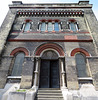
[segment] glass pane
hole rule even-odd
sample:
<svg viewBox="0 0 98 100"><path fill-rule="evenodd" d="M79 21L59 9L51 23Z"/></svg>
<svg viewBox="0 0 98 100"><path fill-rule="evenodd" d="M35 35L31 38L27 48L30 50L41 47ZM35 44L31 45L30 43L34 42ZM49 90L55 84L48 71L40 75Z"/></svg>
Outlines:
<svg viewBox="0 0 98 100"><path fill-rule="evenodd" d="M59 25L56 21L54 25L54 30L57 31L59 31Z"/></svg>
<svg viewBox="0 0 98 100"><path fill-rule="evenodd" d="M13 67L12 74L10 75L15 76L20 76L22 71L22 66L24 59L24 53L20 53L16 55L15 62Z"/></svg>
<svg viewBox="0 0 98 100"><path fill-rule="evenodd" d="M28 21L25 26L24 32L25 31L29 31L30 29L30 23Z"/></svg>
<svg viewBox="0 0 98 100"><path fill-rule="evenodd" d="M45 31L46 29L46 25L44 21L41 25L41 31Z"/></svg>
<svg viewBox="0 0 98 100"><path fill-rule="evenodd" d="M80 71L77 72L81 74L78 74L78 77L88 77L86 72Z"/></svg>
<svg viewBox="0 0 98 100"><path fill-rule="evenodd" d="M53 26L51 22L49 22L48 25L48 31L52 31L53 30Z"/></svg>
<svg viewBox="0 0 98 100"><path fill-rule="evenodd" d="M86 64L85 58L81 53L77 53L79 54L76 54L75 59L76 59L76 63L78 74L79 77L87 77L88 76L88 72Z"/></svg>
<svg viewBox="0 0 98 100"><path fill-rule="evenodd" d="M76 63L81 65L85 64L85 60L81 59L77 59Z"/></svg>
<svg viewBox="0 0 98 100"><path fill-rule="evenodd" d="M70 29L73 31L77 31L76 26L76 24L71 22L70 25Z"/></svg>

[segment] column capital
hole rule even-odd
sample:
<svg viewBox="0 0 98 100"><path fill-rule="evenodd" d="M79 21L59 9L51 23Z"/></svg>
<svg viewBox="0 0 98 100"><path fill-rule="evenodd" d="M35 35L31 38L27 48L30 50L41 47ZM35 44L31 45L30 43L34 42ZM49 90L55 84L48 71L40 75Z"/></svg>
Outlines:
<svg viewBox="0 0 98 100"><path fill-rule="evenodd" d="M45 21L46 24L48 24L48 21Z"/></svg>
<svg viewBox="0 0 98 100"><path fill-rule="evenodd" d="M66 57L64 56L60 56L59 59L64 59Z"/></svg>
<svg viewBox="0 0 98 100"><path fill-rule="evenodd" d="M33 57L37 60L41 59L40 58L40 56Z"/></svg>
<svg viewBox="0 0 98 100"><path fill-rule="evenodd" d="M34 57L31 57L31 59L34 63Z"/></svg>
<svg viewBox="0 0 98 100"><path fill-rule="evenodd" d="M54 22L56 21L52 21L52 24L56 23Z"/></svg>

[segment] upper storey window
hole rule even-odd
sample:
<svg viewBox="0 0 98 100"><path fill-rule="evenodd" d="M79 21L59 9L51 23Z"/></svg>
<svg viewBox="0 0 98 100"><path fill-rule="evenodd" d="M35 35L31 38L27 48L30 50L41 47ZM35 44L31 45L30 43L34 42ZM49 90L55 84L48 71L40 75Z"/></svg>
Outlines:
<svg viewBox="0 0 98 100"><path fill-rule="evenodd" d="M75 32L79 30L79 26L77 21L76 23L76 20L72 19L70 19L68 23L68 24L70 31Z"/></svg>
<svg viewBox="0 0 98 100"><path fill-rule="evenodd" d="M48 31L53 31L53 26L52 22L48 22Z"/></svg>
<svg viewBox="0 0 98 100"><path fill-rule="evenodd" d="M53 20L49 21L51 20L47 21L43 20L45 21L41 21L38 25L38 30L48 32L52 32L61 31L61 22Z"/></svg>
<svg viewBox="0 0 98 100"><path fill-rule="evenodd" d="M30 31L30 26L31 26L30 22L27 22L25 25L24 31Z"/></svg>
<svg viewBox="0 0 98 100"><path fill-rule="evenodd" d="M46 23L44 21L41 25L41 31L45 31L46 29Z"/></svg>
<svg viewBox="0 0 98 100"><path fill-rule="evenodd" d="M70 25L70 30L73 31L77 31L78 30L77 25L76 23L72 22L70 22L69 27Z"/></svg>
<svg viewBox="0 0 98 100"><path fill-rule="evenodd" d="M58 22L55 22L54 26L54 30L57 31L59 31L59 26Z"/></svg>
<svg viewBox="0 0 98 100"><path fill-rule="evenodd" d="M27 21L26 19L22 26L21 30L24 32L28 32L32 30L32 21L28 19Z"/></svg>

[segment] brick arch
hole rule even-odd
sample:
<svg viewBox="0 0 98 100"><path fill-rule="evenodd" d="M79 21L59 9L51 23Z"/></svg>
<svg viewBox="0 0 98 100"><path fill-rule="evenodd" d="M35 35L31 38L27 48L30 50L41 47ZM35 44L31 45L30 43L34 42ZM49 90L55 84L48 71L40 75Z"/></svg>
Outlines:
<svg viewBox="0 0 98 100"><path fill-rule="evenodd" d="M69 19L69 22L76 22L76 20L74 19Z"/></svg>
<svg viewBox="0 0 98 100"><path fill-rule="evenodd" d="M29 53L27 49L22 47L18 47L20 48L15 48L11 53L10 55L13 56L18 52L24 52L26 56L29 56Z"/></svg>
<svg viewBox="0 0 98 100"><path fill-rule="evenodd" d="M37 48L36 52L35 53L36 56L40 56L40 55L44 50L49 49L47 50L51 49L56 50L59 54L60 56L64 56L64 52L62 48L58 45L57 44L47 43L49 44L44 44Z"/></svg>
<svg viewBox="0 0 98 100"><path fill-rule="evenodd" d="M60 20L58 19L54 19L55 22L60 22Z"/></svg>
<svg viewBox="0 0 98 100"><path fill-rule="evenodd" d="M31 22L33 20L27 19L26 18L25 22Z"/></svg>
<svg viewBox="0 0 98 100"><path fill-rule="evenodd" d="M73 50L72 49L71 56L74 56L77 52L81 52L82 53L86 56L90 56L90 54L85 50L81 48L77 48Z"/></svg>
<svg viewBox="0 0 98 100"><path fill-rule="evenodd" d="M58 19L47 19L49 20L45 19L39 20L42 22L60 22L60 20Z"/></svg>

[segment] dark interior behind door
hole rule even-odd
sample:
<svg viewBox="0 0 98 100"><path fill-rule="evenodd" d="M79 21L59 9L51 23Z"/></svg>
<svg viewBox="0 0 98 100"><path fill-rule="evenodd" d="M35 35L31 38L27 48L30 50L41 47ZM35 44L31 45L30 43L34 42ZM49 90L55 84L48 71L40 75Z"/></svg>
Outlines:
<svg viewBox="0 0 98 100"><path fill-rule="evenodd" d="M58 60L41 60L40 74L40 88L59 88L59 67Z"/></svg>

